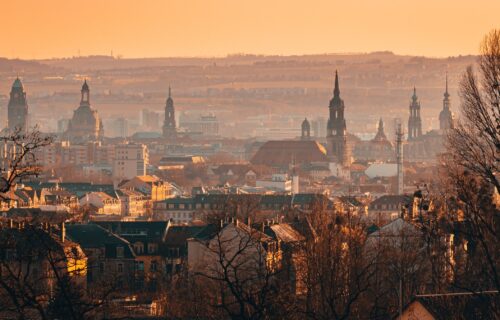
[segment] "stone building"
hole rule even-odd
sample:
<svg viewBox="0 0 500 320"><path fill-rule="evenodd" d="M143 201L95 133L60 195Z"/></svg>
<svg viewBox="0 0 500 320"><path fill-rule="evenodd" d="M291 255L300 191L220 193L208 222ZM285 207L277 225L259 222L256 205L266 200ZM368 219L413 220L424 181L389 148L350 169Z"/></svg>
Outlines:
<svg viewBox="0 0 500 320"><path fill-rule="evenodd" d="M171 96L171 89L169 86L168 97L166 103L165 111L165 115L163 127L163 137L167 139L175 139L177 135L175 115L175 112L173 100Z"/></svg>
<svg viewBox="0 0 500 320"><path fill-rule="evenodd" d="M71 143L78 144L96 141L100 141L103 137L104 133L103 128L102 121L99 116L97 111L91 107L90 100L90 91L86 79L81 90L81 99L79 107L74 112L73 116L68 125L68 128L65 134L65 138L69 140Z"/></svg>
<svg viewBox="0 0 500 320"><path fill-rule="evenodd" d="M344 108L345 110L344 102L340 97L340 92L339 85L338 74L336 71L335 78L335 85L333 93L333 97L330 101L329 108L329 118L327 126L327 132L328 154L331 161L337 163L338 165L348 167L350 164L350 154L347 141L346 121L344 115Z"/></svg>
<svg viewBox="0 0 500 320"><path fill-rule="evenodd" d="M23 85L20 79L17 77L14 82L11 89L9 102L8 105L8 129L13 132L17 127L25 131L28 129L28 106L26 96Z"/></svg>

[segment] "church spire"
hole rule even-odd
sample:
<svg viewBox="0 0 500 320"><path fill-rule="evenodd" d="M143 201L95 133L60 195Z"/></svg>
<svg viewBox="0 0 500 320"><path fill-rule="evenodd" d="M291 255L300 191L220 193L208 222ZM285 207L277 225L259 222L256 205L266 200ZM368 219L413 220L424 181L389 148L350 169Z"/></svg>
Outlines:
<svg viewBox="0 0 500 320"><path fill-rule="evenodd" d="M444 95L445 99L448 99L450 95L449 96L448 87L448 74L446 71L446 89Z"/></svg>
<svg viewBox="0 0 500 320"><path fill-rule="evenodd" d="M339 97L340 95L339 83L338 76L338 72L336 69L335 74L335 81L334 90L333 94L334 92L334 97Z"/></svg>
<svg viewBox="0 0 500 320"><path fill-rule="evenodd" d="M168 98L171 98L171 87L169 84L168 94Z"/></svg>

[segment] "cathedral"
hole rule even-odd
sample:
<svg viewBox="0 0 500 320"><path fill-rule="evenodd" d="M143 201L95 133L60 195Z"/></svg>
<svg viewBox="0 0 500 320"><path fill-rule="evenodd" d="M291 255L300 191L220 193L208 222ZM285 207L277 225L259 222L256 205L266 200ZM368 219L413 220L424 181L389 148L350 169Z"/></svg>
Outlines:
<svg viewBox="0 0 500 320"><path fill-rule="evenodd" d="M356 142L354 148L353 152L355 160L370 161L390 161L394 160L394 156L395 152L394 147L391 142L387 138L384 129L384 123L381 117L378 124L378 129L375 136L372 140L368 141L360 141Z"/></svg>
<svg viewBox="0 0 500 320"><path fill-rule="evenodd" d="M444 146L443 144L446 137L446 131L453 128L453 114L450 107L450 96L448 90L448 80L446 76L446 87L443 100L443 107L439 115L440 128L437 130L432 130L422 135L422 124L420 116L420 103L417 98L415 88L410 105L410 114L408 122L408 142L404 147L405 160L412 162L427 161L432 162L436 161L436 157L444 151Z"/></svg>
<svg viewBox="0 0 500 320"><path fill-rule="evenodd" d="M166 103L165 111L165 115L163 127L163 138L170 139L175 139L177 135L174 105L173 100L171 96L171 89L169 85L168 97Z"/></svg>
<svg viewBox="0 0 500 320"><path fill-rule="evenodd" d="M350 163L350 154L347 141L346 121L344 117L344 102L340 97L339 80L337 70L335 76L335 84L334 86L333 97L330 101L329 106L329 119L327 125L327 137L326 137L328 148L328 154L331 161L343 167L349 167Z"/></svg>
<svg viewBox="0 0 500 320"><path fill-rule="evenodd" d="M16 128L20 128L23 132L28 130L28 106L26 96L23 85L20 79L17 77L14 82L10 93L10 97L8 105L8 127L9 131L13 132Z"/></svg>
<svg viewBox="0 0 500 320"><path fill-rule="evenodd" d="M104 135L102 122L98 114L97 110L93 109L90 104L90 91L86 80L85 80L81 90L81 99L79 107L75 110L72 118L69 123L65 136L71 143L77 144L100 141Z"/></svg>

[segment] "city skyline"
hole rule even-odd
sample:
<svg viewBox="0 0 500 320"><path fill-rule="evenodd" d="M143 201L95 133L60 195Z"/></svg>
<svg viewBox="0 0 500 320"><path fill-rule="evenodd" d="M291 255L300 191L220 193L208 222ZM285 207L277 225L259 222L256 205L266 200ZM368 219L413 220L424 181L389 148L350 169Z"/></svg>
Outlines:
<svg viewBox="0 0 500 320"><path fill-rule="evenodd" d="M277 1L270 3L259 1L248 3L220 0L208 1L150 1L147 6L129 1L88 1L83 4L56 0L49 3L41 3L31 0L26 2L27 11L23 11L24 21L20 22L18 15L8 13L20 11L16 3L6 3L0 15L1 24L5 26L0 31L4 46L0 55L10 58L33 59L94 55L112 55L128 58L182 56L208 57L239 53L280 55L388 51L400 54L420 55L437 57L476 54L478 49L477 40L496 23L496 12L500 12L500 3L487 0L483 0L473 3L469 1L421 1L409 7L404 3L392 0L383 0L366 3L356 2L350 3L335 1L314 1L306 6L300 1Z"/></svg>

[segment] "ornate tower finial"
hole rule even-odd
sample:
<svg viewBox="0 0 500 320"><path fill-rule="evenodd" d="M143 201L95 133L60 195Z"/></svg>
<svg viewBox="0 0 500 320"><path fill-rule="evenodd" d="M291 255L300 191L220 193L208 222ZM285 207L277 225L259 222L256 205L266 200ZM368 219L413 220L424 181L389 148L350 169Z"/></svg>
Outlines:
<svg viewBox="0 0 500 320"><path fill-rule="evenodd" d="M168 97L169 98L171 98L171 87L169 84Z"/></svg>

